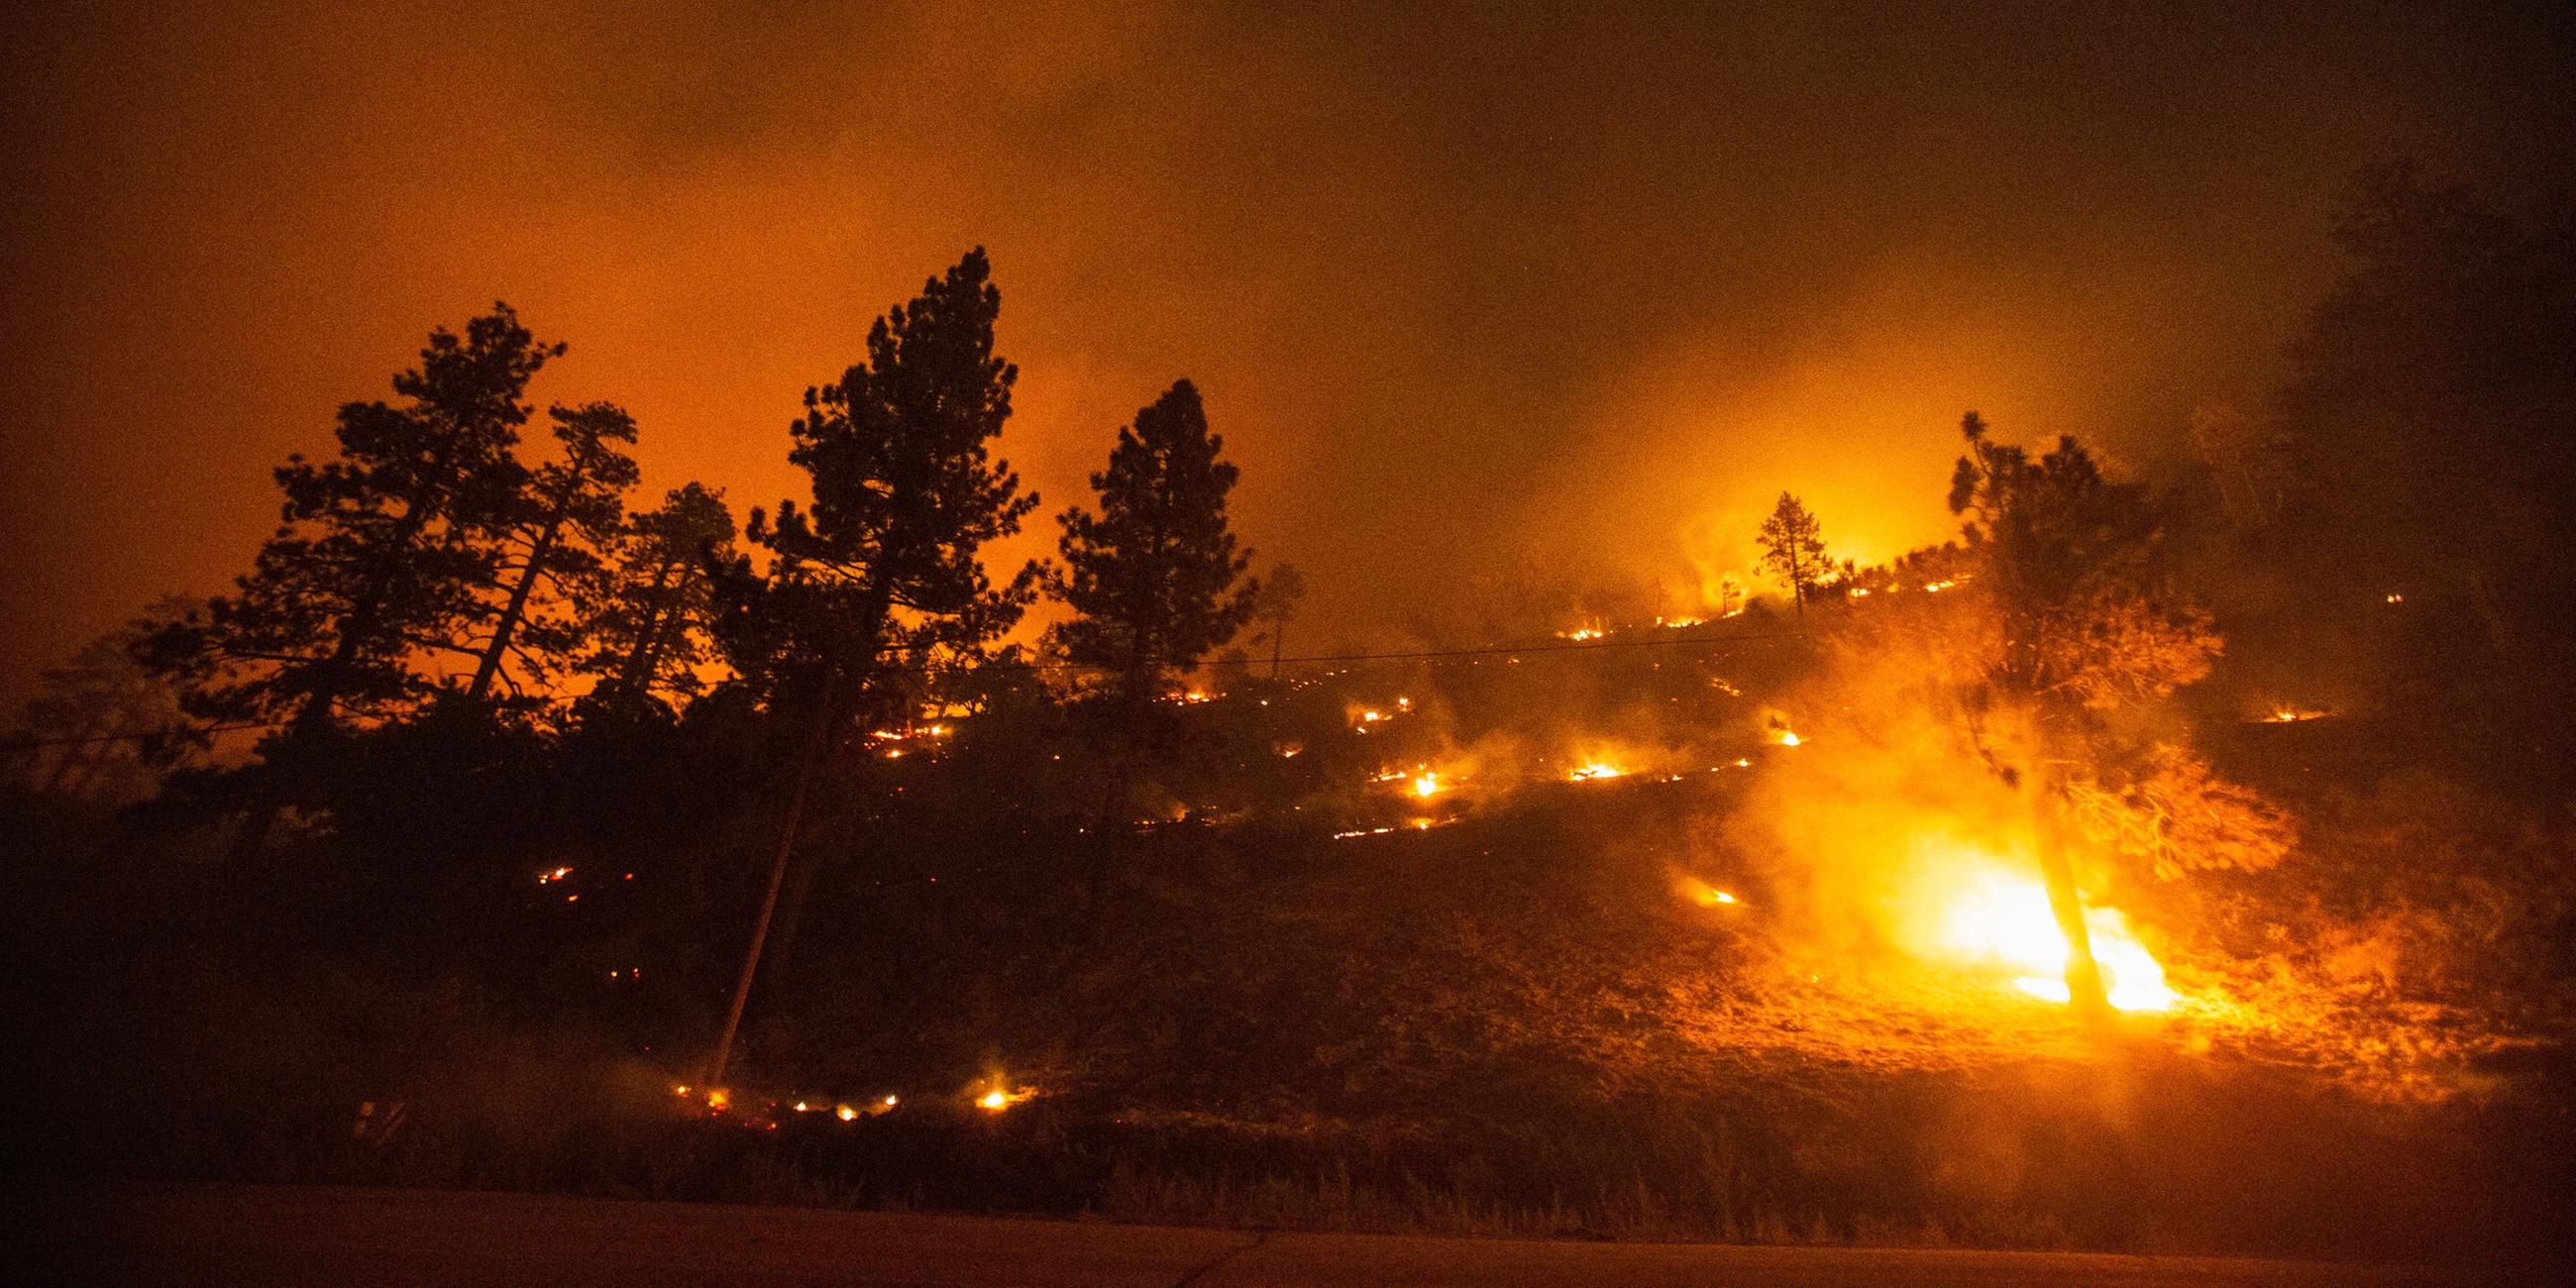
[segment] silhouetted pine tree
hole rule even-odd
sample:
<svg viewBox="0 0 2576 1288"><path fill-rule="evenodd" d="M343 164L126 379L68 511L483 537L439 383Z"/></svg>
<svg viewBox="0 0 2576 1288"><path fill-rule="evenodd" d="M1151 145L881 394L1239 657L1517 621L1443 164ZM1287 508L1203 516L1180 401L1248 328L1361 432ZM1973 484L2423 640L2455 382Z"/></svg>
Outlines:
<svg viewBox="0 0 2576 1288"><path fill-rule="evenodd" d="M1061 514L1063 571L1052 579L1056 592L1080 615L1052 629L1070 660L1108 669L1123 698L1134 702L1156 696L1169 676L1195 666L1207 652L1231 638L1250 617L1257 601L1257 583L1237 584L1250 561L1227 526L1226 497L1238 477L1236 467L1219 459L1222 438L1210 432L1197 389L1182 379L1120 431L1106 471L1090 476L1101 505L1097 516L1074 507Z"/></svg>
<svg viewBox="0 0 2576 1288"><path fill-rule="evenodd" d="M152 664L187 677L193 713L224 720L290 719L287 731L264 742L263 753L273 763L310 747L340 712L373 715L399 709L436 688L416 665L423 653L458 649L492 575L497 539L515 521L526 474L512 453L531 408L522 399L527 382L563 345L539 343L505 303L470 321L462 338L442 327L432 332L419 365L395 376L392 386L403 402L348 403L338 412L339 459L319 464L294 455L274 474L285 495L280 526L232 593L212 600L206 615L161 631L139 651ZM250 818L235 849L238 857L258 848L279 805L273 787Z"/></svg>
<svg viewBox="0 0 2576 1288"><path fill-rule="evenodd" d="M1805 601L1833 570L1817 521L1796 496L1783 492L1771 516L1762 523L1757 540L1762 549L1759 566L1792 592L1797 613L1802 617Z"/></svg>
<svg viewBox="0 0 2576 1288"><path fill-rule="evenodd" d="M918 692L919 684L888 669L895 658L976 651L1014 624L1036 593L1037 568L1024 568L1007 586L993 587L979 561L984 543L1014 534L1038 498L1020 495L1018 476L988 450L1008 416L1016 369L994 353L993 325L1001 303L980 246L871 327L866 358L805 397L806 414L791 425L791 461L811 476L811 506L782 501L774 524L755 508L746 533L775 556L766 575L755 577L741 560L726 579L720 634L729 659L776 711L812 712L813 732L793 776L758 928L708 1079L720 1078L818 768L846 744L854 715L893 693ZM785 954L811 860L799 865L776 951Z"/></svg>

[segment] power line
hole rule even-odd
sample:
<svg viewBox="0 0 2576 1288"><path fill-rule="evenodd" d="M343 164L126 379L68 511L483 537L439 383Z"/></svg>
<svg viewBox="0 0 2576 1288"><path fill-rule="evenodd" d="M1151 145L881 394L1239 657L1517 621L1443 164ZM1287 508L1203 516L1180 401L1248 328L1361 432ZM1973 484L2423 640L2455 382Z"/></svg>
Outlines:
<svg viewBox="0 0 2576 1288"><path fill-rule="evenodd" d="M1713 647L1804 638L1802 630L1715 637L1690 637L1485 646L1445 649L1308 655L1276 659L1281 664L1318 664L1402 660L1434 660L1446 658L1604 652L1645 647ZM0 753L164 738L173 739L247 730L280 728L292 723L291 719L66 738L33 739L0 743ZM933 674L945 671L972 670L1057 671L1064 670L1115 670L1105 664L1068 662L987 662L979 668L940 664L868 668L862 675Z"/></svg>

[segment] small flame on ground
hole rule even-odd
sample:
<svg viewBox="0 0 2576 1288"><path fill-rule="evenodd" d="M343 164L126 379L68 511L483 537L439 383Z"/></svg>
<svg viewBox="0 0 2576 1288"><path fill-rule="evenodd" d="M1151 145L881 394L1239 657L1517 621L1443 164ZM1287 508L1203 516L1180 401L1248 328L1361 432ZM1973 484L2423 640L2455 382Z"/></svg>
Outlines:
<svg viewBox="0 0 2576 1288"><path fill-rule="evenodd" d="M1605 762L1594 761L1581 766L1570 772L1568 780L1578 782L1621 777L1626 771L1619 767Z"/></svg>
<svg viewBox="0 0 2576 1288"><path fill-rule="evenodd" d="M976 1099L975 1103L980 1108L990 1112L1001 1112L1035 1095L1034 1090L1025 1088L1016 1091L1010 1090L997 1079L992 1089Z"/></svg>

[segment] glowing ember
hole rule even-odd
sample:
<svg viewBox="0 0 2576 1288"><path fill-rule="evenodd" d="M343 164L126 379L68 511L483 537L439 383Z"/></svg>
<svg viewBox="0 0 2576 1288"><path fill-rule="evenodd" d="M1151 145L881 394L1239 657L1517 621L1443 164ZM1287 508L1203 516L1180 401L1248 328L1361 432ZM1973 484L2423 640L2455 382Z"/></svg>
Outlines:
<svg viewBox="0 0 2576 1288"><path fill-rule="evenodd" d="M2294 723L2322 718L2332 713L2320 710L2305 709L2283 705L2275 708L2264 717L2265 722L2274 723Z"/></svg>
<svg viewBox="0 0 2576 1288"><path fill-rule="evenodd" d="M1560 632L1558 637L1577 642L1583 642L1601 638L1606 635L1606 631L1598 628L1586 627L1567 632Z"/></svg>
<svg viewBox="0 0 2576 1288"><path fill-rule="evenodd" d="M1995 866L1976 871L1949 899L1940 916L1936 934L1939 945L1971 963L2014 970L2013 986L2030 996L2061 1003L2070 1000L2063 974L2070 950L2052 912L2045 887L2035 878L2020 876ZM2154 1011L2169 1009L2179 998L2165 983L2163 968L2129 933L2118 910L2093 906L2084 913L2093 953L2103 974L2110 1005L2119 1010Z"/></svg>
<svg viewBox="0 0 2576 1288"><path fill-rule="evenodd" d="M722 1089L710 1089L707 1093L706 1097L709 1107L714 1110L722 1110L730 1106L730 1093Z"/></svg>
<svg viewBox="0 0 2576 1288"><path fill-rule="evenodd" d="M2405 598L2402 593L2388 593L2384 598L2385 602L2392 605L2403 603Z"/></svg>
<svg viewBox="0 0 2576 1288"><path fill-rule="evenodd" d="M844 1104L836 1106L834 1112L836 1117L845 1122L852 1121L857 1117L857 1111L851 1105Z"/></svg>

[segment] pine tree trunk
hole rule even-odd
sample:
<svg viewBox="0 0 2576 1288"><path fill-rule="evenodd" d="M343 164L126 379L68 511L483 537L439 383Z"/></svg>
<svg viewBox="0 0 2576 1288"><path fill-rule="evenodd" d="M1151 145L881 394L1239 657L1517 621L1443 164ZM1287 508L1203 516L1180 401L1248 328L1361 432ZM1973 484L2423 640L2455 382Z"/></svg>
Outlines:
<svg viewBox="0 0 2576 1288"><path fill-rule="evenodd" d="M481 659L468 691L468 698L482 700L499 674L503 659L511 639L524 616L525 609L559 533L562 517L559 509L556 515L532 544L527 562Z"/></svg>
<svg viewBox="0 0 2576 1288"><path fill-rule="evenodd" d="M618 673L618 688L637 701L652 695L652 677L662 671L662 654L670 651L670 643L688 614L688 588L699 580L696 563L680 566L680 584L670 589L670 598L662 598L662 586L670 575L670 563L654 570L654 614L644 622L644 636L636 640L636 652L626 657L626 669Z"/></svg>
<svg viewBox="0 0 2576 1288"><path fill-rule="evenodd" d="M657 566L654 583L648 595L648 608L633 645L617 676L616 691L623 699L640 700L648 690L649 678L658 664L658 650L664 636L665 624L687 587L687 581L666 600L664 595L672 565L667 561Z"/></svg>
<svg viewBox="0 0 2576 1288"><path fill-rule="evenodd" d="M838 696L838 667L827 669L818 706L818 721L800 759L781 821L763 898L733 995L703 1082L710 1088L720 1087L730 1062L730 1054L779 902L809 792L832 735Z"/></svg>
<svg viewBox="0 0 2576 1288"><path fill-rule="evenodd" d="M2037 855L2052 912L2068 948L2064 974L2072 1007L2088 1021L2095 1021L2108 1014L2106 989L2097 959L2093 954L2080 891L2066 843L2062 809L2063 772L2045 760L2035 775L2034 818Z"/></svg>
<svg viewBox="0 0 2576 1288"><path fill-rule="evenodd" d="M802 893L810 883L812 858L797 856L797 843L810 790L867 680L866 672L844 679L841 660L836 659L826 667L815 732L801 756L779 830L766 890L733 998L705 1081L712 1087L720 1082L774 921L792 861L805 865L795 879L796 905L788 910L787 922L791 925L801 918ZM855 633L865 665L874 667L891 604L891 588L882 586L872 589L861 611L862 629ZM790 945L782 942L773 971L784 967Z"/></svg>

